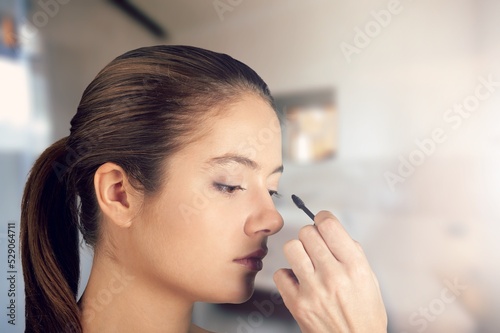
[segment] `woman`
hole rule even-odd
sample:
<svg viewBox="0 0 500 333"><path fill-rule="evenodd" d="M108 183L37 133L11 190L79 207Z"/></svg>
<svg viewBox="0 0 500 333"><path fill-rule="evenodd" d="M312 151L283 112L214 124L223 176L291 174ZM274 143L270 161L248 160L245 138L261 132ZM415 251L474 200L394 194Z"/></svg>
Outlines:
<svg viewBox="0 0 500 333"><path fill-rule="evenodd" d="M252 295L255 277L267 252L267 238L280 230L284 223L272 202L282 170L280 126L268 88L259 76L247 66L228 56L189 46L158 46L138 49L118 57L102 70L85 91L71 126L71 134L50 146L35 163L25 189L22 208L21 238L26 298L26 332L207 332L190 323L194 302L241 303ZM277 271L274 278L285 303L304 332L384 332L387 324L385 311L376 280L361 249L347 234L333 215L323 210L315 217L316 226L303 227L297 240L290 242L283 248L292 268ZM95 252L89 281L80 300L76 301L79 278L79 252L78 230Z"/></svg>

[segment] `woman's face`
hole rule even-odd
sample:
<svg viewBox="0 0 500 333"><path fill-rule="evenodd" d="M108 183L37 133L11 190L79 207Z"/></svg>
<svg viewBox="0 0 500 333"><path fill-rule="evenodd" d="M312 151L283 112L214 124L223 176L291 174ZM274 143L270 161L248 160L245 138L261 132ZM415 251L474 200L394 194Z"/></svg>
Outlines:
<svg viewBox="0 0 500 333"><path fill-rule="evenodd" d="M252 95L246 95L227 109L222 116L214 118L213 123L200 126L211 126L207 135L197 142L189 145L171 158L166 172L167 180L159 194L145 201L144 208L132 226L129 258L133 256L135 272L149 285L167 289L195 301L235 303L247 300L252 295L255 276L261 268L261 257L265 255L267 238L281 229L284 221L273 205L272 196L278 188L278 182L282 172L281 137L279 122L273 110L262 98ZM241 258L253 257L247 260Z"/></svg>

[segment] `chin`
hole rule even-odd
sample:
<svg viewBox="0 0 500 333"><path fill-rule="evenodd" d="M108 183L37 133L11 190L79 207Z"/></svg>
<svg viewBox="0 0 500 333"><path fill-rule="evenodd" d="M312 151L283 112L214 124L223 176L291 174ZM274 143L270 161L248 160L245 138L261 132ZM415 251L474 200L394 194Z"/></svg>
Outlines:
<svg viewBox="0 0 500 333"><path fill-rule="evenodd" d="M254 292L254 284L255 276L251 277L253 278L249 278L244 281L240 281L238 284L234 284L230 287L226 284L225 288L217 294L216 299L208 300L204 302L213 303L217 303L238 304L243 303L250 299Z"/></svg>
<svg viewBox="0 0 500 333"><path fill-rule="evenodd" d="M225 302L223 303L234 304L240 304L245 302L249 300L253 294L254 290L253 288L252 290L244 294L239 295L234 297L232 297Z"/></svg>
<svg viewBox="0 0 500 333"><path fill-rule="evenodd" d="M248 276L235 294L232 302L227 302L229 303L236 304L243 303L250 299L254 292L255 276L255 275L251 276Z"/></svg>

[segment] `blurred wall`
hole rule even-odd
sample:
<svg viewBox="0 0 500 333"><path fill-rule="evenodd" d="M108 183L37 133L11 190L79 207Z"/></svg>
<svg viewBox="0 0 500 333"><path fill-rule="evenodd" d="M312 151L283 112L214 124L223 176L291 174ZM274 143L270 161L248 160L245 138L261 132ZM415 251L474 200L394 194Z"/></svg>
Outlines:
<svg viewBox="0 0 500 333"><path fill-rule="evenodd" d="M148 32L134 25L127 16L120 12L112 5L105 1L97 0L73 0L60 7L60 11L53 17L47 25L39 29L41 39L43 59L47 70L47 78L50 83L49 93L50 99L51 118L54 125L52 135L54 139L69 135L70 121L75 112L81 97L85 88L102 68L114 58L129 50L139 47L159 43ZM39 10L35 2L33 10Z"/></svg>
<svg viewBox="0 0 500 333"><path fill-rule="evenodd" d="M246 1L223 14L223 20L201 28L174 36L173 43L194 44L226 52L248 63L262 75L275 93L321 86L331 86L339 89L338 101L342 116L339 158L392 157L411 147L416 136L426 136L431 126L440 123L442 113L454 103L464 98L477 85L477 76L492 73L498 51L498 25L486 16L498 11L498 1L454 1L450 0L432 1L396 1L399 14L393 15L390 20L359 54L353 53L348 61L341 50L342 41L353 45L357 28L364 30L366 24L375 20L372 12L386 11L390 2L377 0L348 3L333 1L269 1L268 5L246 12ZM446 149L455 155L472 154L477 146L472 143L454 142Z"/></svg>

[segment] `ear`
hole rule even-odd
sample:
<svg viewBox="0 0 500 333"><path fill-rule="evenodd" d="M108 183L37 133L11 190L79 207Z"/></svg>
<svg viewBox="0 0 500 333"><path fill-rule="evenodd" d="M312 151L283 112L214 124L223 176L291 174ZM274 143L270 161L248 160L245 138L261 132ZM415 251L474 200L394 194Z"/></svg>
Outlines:
<svg viewBox="0 0 500 333"><path fill-rule="evenodd" d="M111 162L107 162L99 167L96 171L94 177L94 186L97 199L99 205L102 213L107 217L107 219L118 227L127 228L132 224L132 220L136 215L141 202L141 197L138 192L134 189L130 183L127 175L121 167Z"/></svg>

